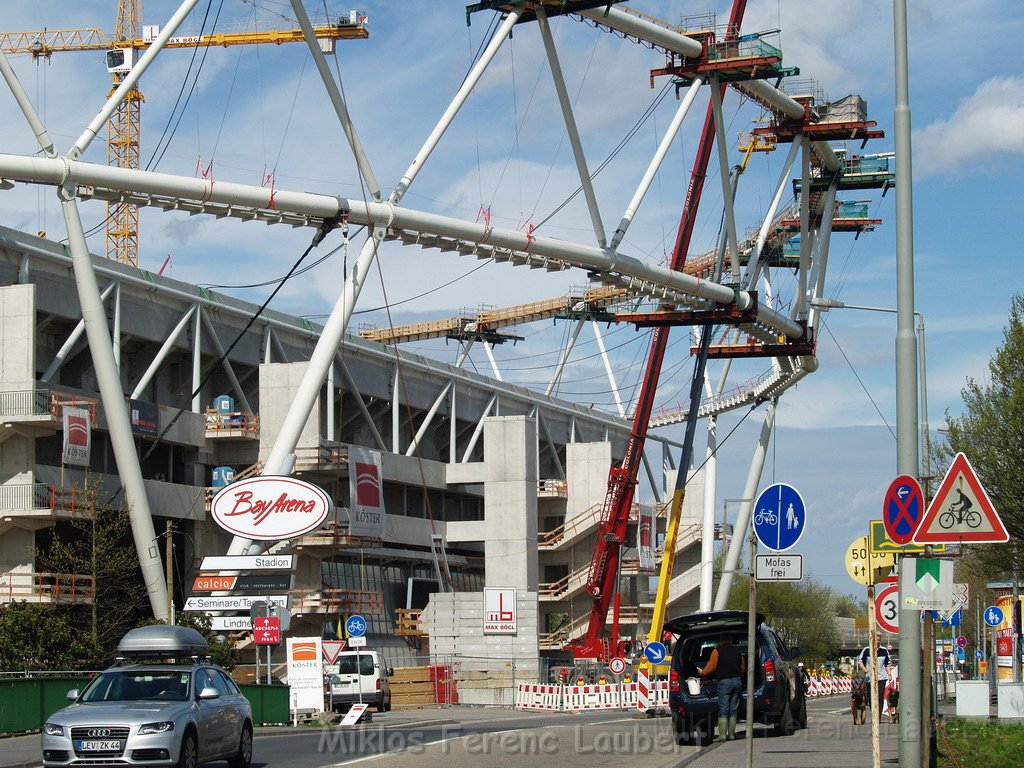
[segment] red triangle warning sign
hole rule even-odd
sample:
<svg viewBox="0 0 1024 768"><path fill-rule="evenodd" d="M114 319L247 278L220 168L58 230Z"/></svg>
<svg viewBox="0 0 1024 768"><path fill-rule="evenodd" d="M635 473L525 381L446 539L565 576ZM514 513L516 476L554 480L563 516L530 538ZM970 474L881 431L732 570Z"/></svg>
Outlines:
<svg viewBox="0 0 1024 768"><path fill-rule="evenodd" d="M912 539L919 544L946 543L1000 543L1008 541L1009 535L971 464L963 453L957 453Z"/></svg>

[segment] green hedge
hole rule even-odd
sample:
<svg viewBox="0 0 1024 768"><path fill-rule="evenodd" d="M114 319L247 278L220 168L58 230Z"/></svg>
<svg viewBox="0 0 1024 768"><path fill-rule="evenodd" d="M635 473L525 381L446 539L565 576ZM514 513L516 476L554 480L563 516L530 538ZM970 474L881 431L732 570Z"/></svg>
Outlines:
<svg viewBox="0 0 1024 768"><path fill-rule="evenodd" d="M67 705L66 695L70 690L83 688L90 678L86 676L69 676L65 677L43 677L6 679L0 680L0 733L15 733L40 730L43 724L50 715ZM289 687L280 685L265 686L257 685L240 685L241 692L251 703L254 723L258 725L289 723Z"/></svg>

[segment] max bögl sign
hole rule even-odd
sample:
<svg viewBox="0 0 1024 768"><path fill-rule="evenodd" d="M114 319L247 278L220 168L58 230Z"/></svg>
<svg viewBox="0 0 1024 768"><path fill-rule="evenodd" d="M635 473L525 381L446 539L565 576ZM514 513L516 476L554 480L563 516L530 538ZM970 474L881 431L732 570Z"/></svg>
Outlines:
<svg viewBox="0 0 1024 768"><path fill-rule="evenodd" d="M318 528L330 512L331 503L325 492L317 486L295 478L283 476L260 476L232 483L220 490L212 500L211 515L219 526L235 535L254 540L275 541L293 538Z"/></svg>

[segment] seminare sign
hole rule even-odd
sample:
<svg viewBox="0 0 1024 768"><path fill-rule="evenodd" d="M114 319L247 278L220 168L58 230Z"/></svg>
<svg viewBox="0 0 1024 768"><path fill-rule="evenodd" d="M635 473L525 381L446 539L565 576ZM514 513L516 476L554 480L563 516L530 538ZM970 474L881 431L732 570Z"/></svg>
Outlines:
<svg viewBox="0 0 1024 768"><path fill-rule="evenodd" d="M211 515L219 526L233 534L253 540L276 541L298 537L319 527L330 513L331 503L325 492L317 486L295 478L283 476L261 476L232 483L220 490L212 500Z"/></svg>

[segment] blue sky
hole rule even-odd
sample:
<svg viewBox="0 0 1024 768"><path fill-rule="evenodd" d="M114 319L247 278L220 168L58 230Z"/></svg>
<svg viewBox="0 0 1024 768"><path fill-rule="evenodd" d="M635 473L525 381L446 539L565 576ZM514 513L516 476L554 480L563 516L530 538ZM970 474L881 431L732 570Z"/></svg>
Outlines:
<svg viewBox="0 0 1024 768"><path fill-rule="evenodd" d="M1020 185L1024 147L1024 7L995 0L950 3L910 1L911 102L914 131L916 296L927 326L929 420L934 427L959 409L959 392L967 377L984 377L986 361L999 342L1011 295L1020 289L1018 220L1024 199ZM143 78L143 164L149 161L164 134L171 137L157 170L192 176L201 161L218 179L257 184L272 170L277 188L363 197L347 148L303 44L208 50L194 92L175 130L175 102L191 64L193 74L204 53L165 51ZM833 309L817 348L822 367L782 399L765 478L795 484L809 503L809 530L799 545L813 574L843 591L855 589L841 565L844 548L880 513L882 495L895 473L894 315ZM471 219L489 207L493 224L515 228L539 225L579 183L535 27L518 28L403 202L409 206ZM361 2L371 21L371 39L339 43L336 64L349 106L378 178L387 190L395 184L461 81L490 24L491 13L476 14L468 28L462 2ZM892 2L853 0L827 6L806 0L750 1L743 31L782 30L772 41L832 98L859 93L886 136L864 151L890 151L893 146ZM561 295L587 282L584 273L546 274L389 244L382 251L378 275L359 301L365 311L390 303L393 322L409 322ZM658 97L663 82L650 89L648 71L663 64L663 55L566 18L551 22L592 170L614 150ZM170 253L172 276L206 285L246 285L282 276L308 242L309 231L142 211L141 265L155 271ZM110 84L99 53L63 53L40 65L21 55L12 61L60 147L66 149L102 104ZM894 193L859 195L885 223L871 234L833 236L827 295L852 304L895 307ZM704 108L703 96L692 111L621 250L658 264L671 246ZM606 230L613 230L676 104L669 94L595 180ZM116 3L7 0L4 25L9 30L97 27L111 33ZM568 327L547 322L519 328L526 341L494 351L506 379L543 388ZM341 252L282 290L275 307L316 319L330 310L346 263ZM52 190L18 189L4 193L0 224L64 237ZM772 155L755 157L741 183L736 210L740 233L758 224L784 156L785 147ZM585 330L560 393L614 408L592 336ZM740 496L763 408L746 419L720 451L719 499ZM288 2L224 0L217 29L291 27ZM646 351L644 333L611 327L605 337L625 398L634 393ZM657 403L668 407L687 396L689 340L677 329ZM691 254L711 249L717 240L722 187L713 161ZM594 235L579 198L537 229L549 236L591 244ZM735 134L759 124L760 109L727 95L731 163L737 160ZM0 152L33 153L33 137L18 116L0 124ZM634 5L648 14L670 21L709 10L706 3L661 1ZM177 4L145 0L145 24L164 23ZM734 366L734 381L758 376L766 365L755 360ZM456 347L439 342L410 348L450 360ZM357 315L356 323L389 324L389 313L378 310ZM87 225L101 223L105 211L96 203L82 205ZM260 302L269 287L223 290ZM203 1L181 30L196 32L206 7ZM85 159L103 163L106 149L98 140ZM722 418L720 437L740 421L737 413ZM2 90L0 108L16 116L13 100ZM714 1L710 6L724 23L729 5ZM792 294L791 280L777 277L781 297ZM482 350L475 350L472 365L489 370ZM104 249L101 232L89 240L95 252ZM330 3L332 15L350 8Z"/></svg>

